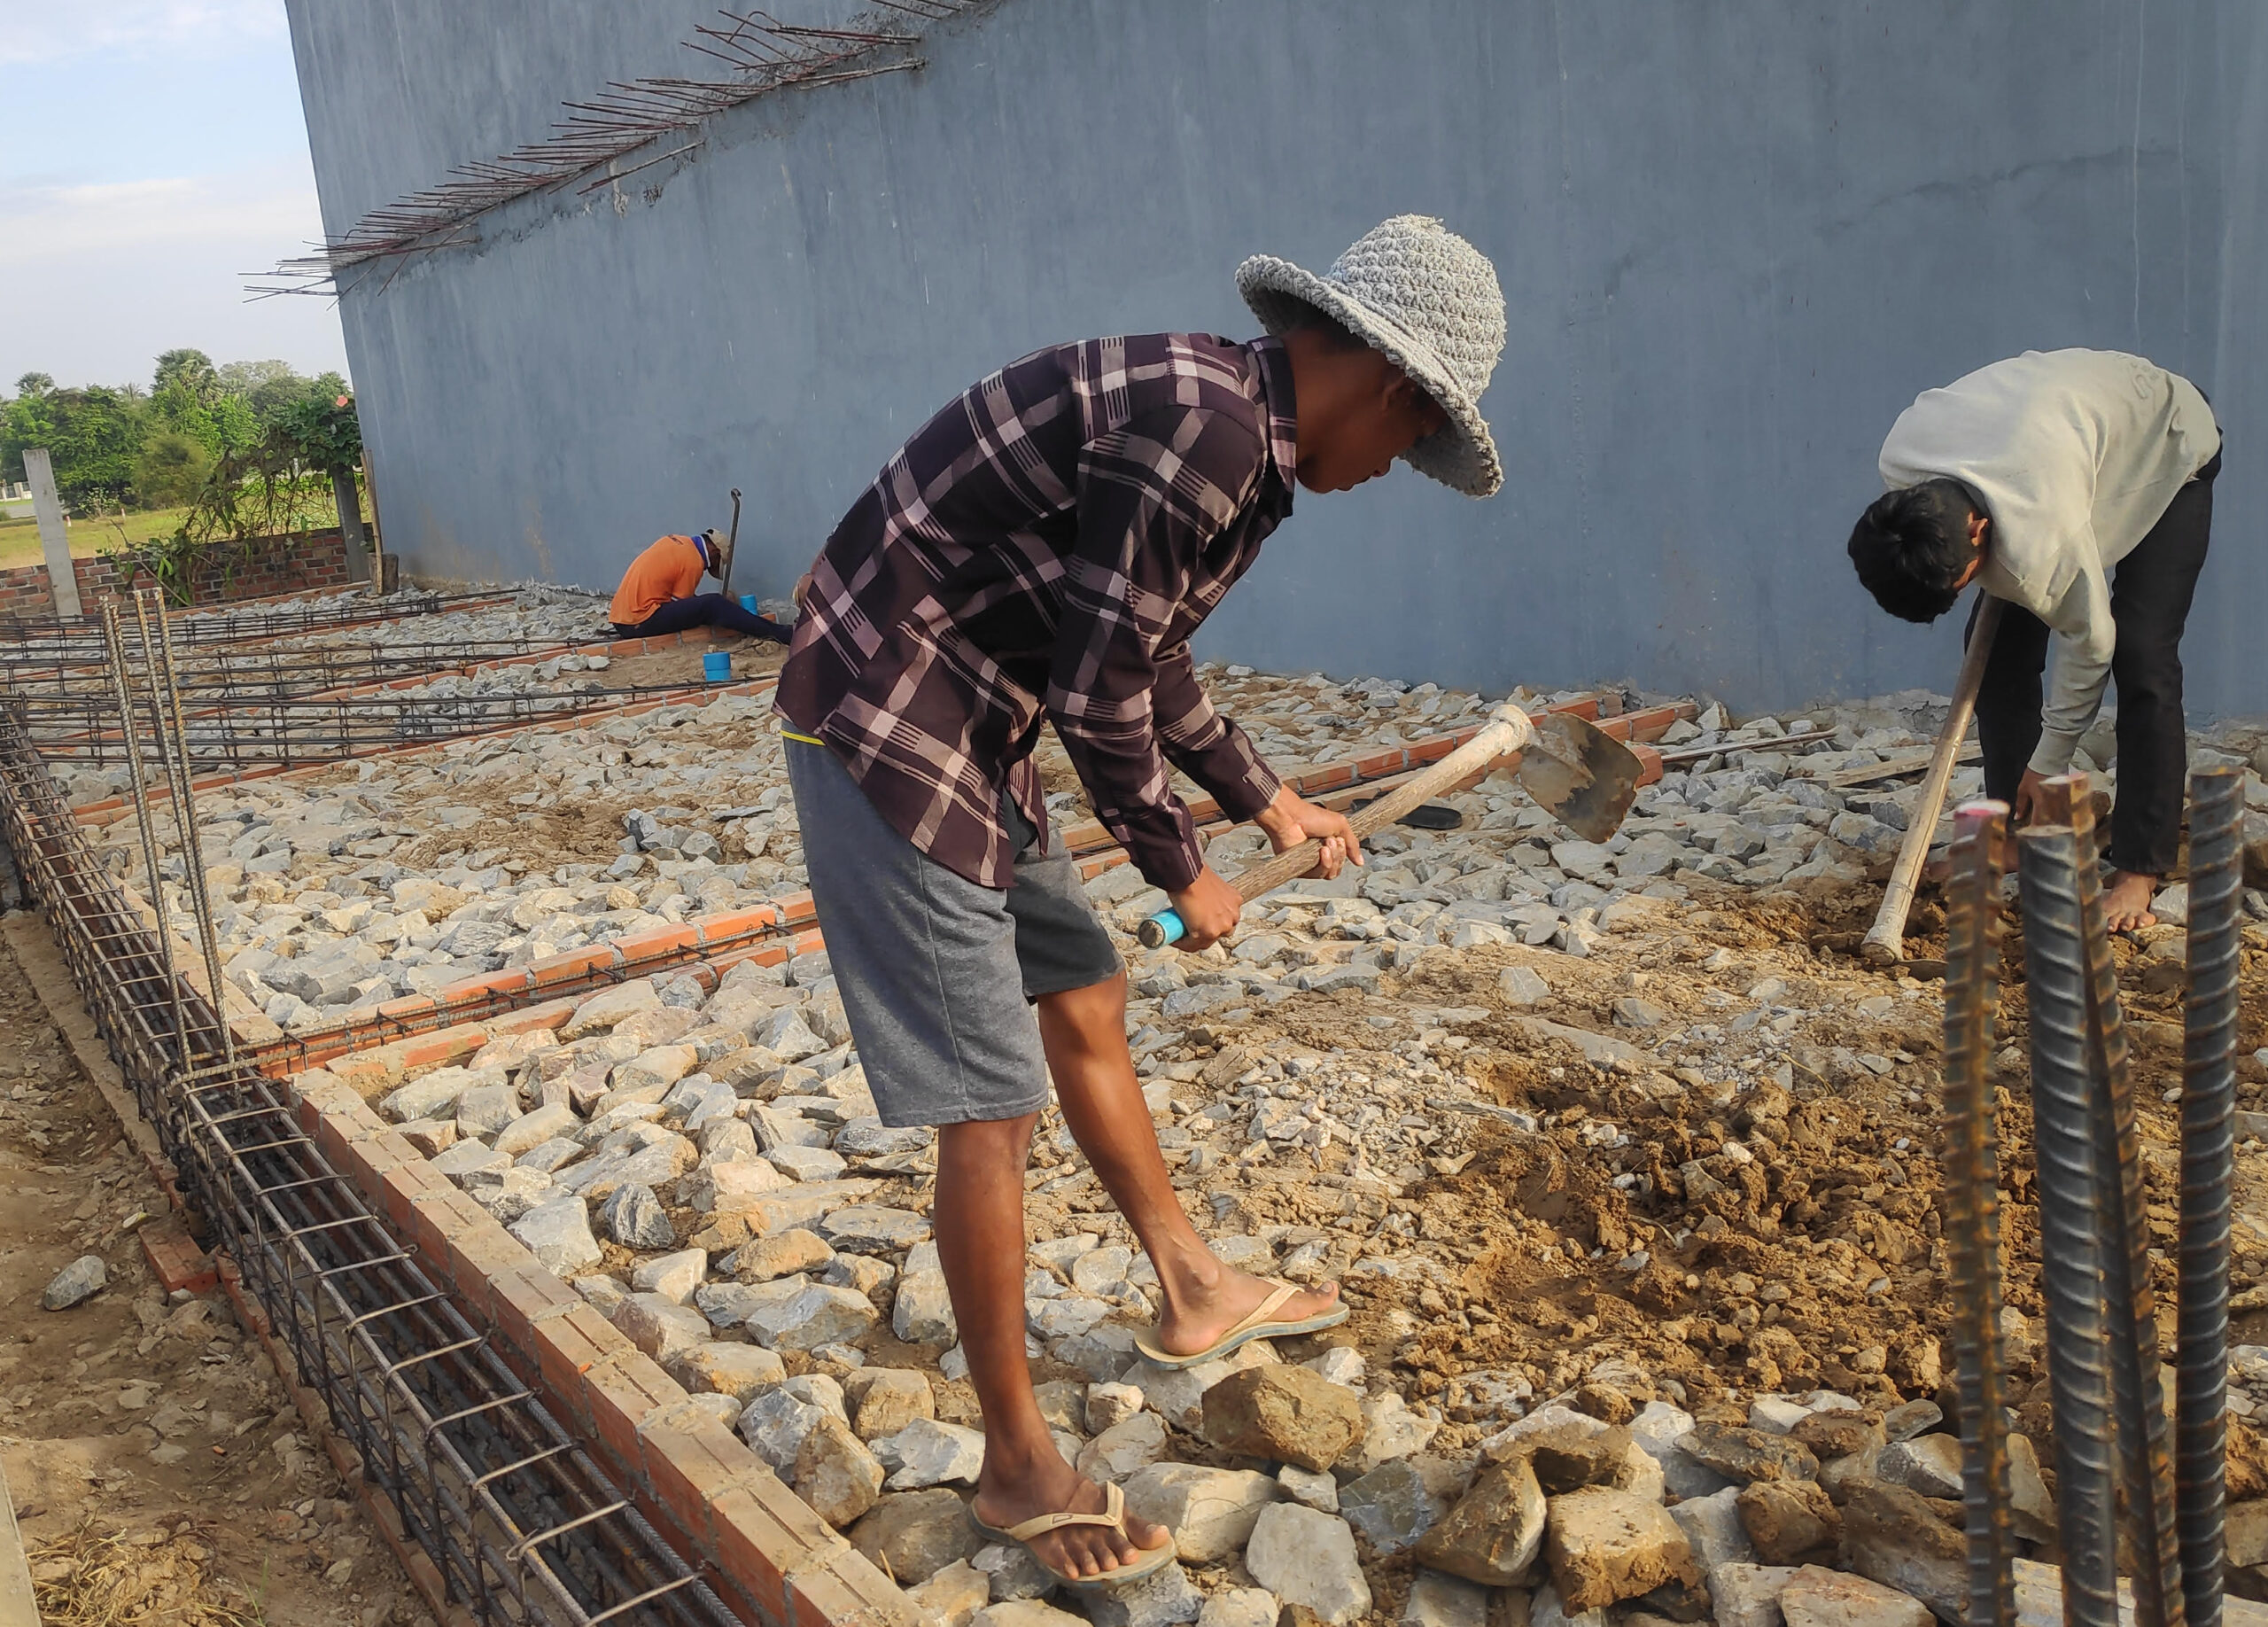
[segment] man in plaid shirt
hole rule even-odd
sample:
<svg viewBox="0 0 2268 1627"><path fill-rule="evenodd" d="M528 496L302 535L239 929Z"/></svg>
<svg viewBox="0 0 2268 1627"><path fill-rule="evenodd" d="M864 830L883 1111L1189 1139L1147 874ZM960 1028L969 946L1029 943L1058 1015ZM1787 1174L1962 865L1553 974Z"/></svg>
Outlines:
<svg viewBox="0 0 2268 1627"><path fill-rule="evenodd" d="M1345 1319L1334 1283L1315 1292L1228 1270L1213 1256L1177 1202L1126 1044L1124 968L1049 827L1033 751L1042 722L1052 723L1104 824L1180 914L1194 951L1232 931L1241 899L1213 869L1170 775L1177 768L1283 850L1317 837L1324 876L1362 860L1345 820L1286 789L1198 683L1188 641L1292 508L1293 487L1340 491L1386 471L1395 456L1478 496L1502 479L1477 401L1503 341L1503 302L1487 260L1437 222L1405 215L1367 233L1322 277L1267 257L1246 262L1239 284L1272 335L1244 344L1193 333L1111 338L1047 348L982 379L913 434L843 518L812 567L778 694L811 886L859 1057L885 1123L938 1127L936 1237L988 1437L974 1517L1069 1582L1127 1581L1172 1561L1172 1539L1065 1464L1035 1403L1025 1354L1023 1170L1051 1076L1067 1125L1155 1265L1162 1312L1143 1346L1153 1360L1189 1366L1256 1337L1312 1332Z"/></svg>

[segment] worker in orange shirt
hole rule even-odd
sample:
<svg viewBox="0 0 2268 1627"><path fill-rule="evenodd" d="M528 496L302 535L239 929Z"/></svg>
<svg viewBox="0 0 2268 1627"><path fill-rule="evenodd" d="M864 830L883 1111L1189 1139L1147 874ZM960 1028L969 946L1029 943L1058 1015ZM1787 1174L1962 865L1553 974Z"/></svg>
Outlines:
<svg viewBox="0 0 2268 1627"><path fill-rule="evenodd" d="M695 593L704 573L724 580L729 564L725 548L711 530L697 535L671 534L657 539L633 561L610 603L610 619L618 634L648 635L679 632L694 627L716 626L783 644L791 638L789 628L748 610L723 593Z"/></svg>

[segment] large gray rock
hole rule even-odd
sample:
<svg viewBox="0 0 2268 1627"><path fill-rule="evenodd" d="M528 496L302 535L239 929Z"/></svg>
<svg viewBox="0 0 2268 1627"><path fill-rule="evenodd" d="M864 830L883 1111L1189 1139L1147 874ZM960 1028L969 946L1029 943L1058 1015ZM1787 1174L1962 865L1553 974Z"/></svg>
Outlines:
<svg viewBox="0 0 2268 1627"><path fill-rule="evenodd" d="M893 1491L920 1490L948 1483L974 1484L983 1462L984 1437L978 1430L928 1418L917 1419L896 1434L873 1442L876 1456L890 1472L887 1488Z"/></svg>
<svg viewBox="0 0 2268 1627"><path fill-rule="evenodd" d="M641 1292L630 1295L614 1315L614 1326L645 1354L664 1366L698 1346L710 1342L710 1327L704 1316L691 1307L662 1294Z"/></svg>
<svg viewBox="0 0 2268 1627"><path fill-rule="evenodd" d="M1507 1460L1482 1465L1463 1499L1419 1540L1416 1555L1420 1563L1484 1586L1524 1586L1531 1576L1546 1534L1547 1504L1528 1458L1518 1454Z"/></svg>
<svg viewBox="0 0 2268 1627"><path fill-rule="evenodd" d="M1107 1584L1084 1590L1084 1607L1093 1627L1175 1627L1197 1621L1205 1601L1179 1563L1172 1563L1131 1583L1112 1585Z"/></svg>
<svg viewBox="0 0 2268 1627"><path fill-rule="evenodd" d="M1368 1615L1373 1599L1358 1561L1353 1531L1344 1520L1293 1503L1269 1504L1260 1514L1246 1550L1245 1564L1251 1576L1285 1604L1302 1607L1332 1627Z"/></svg>
<svg viewBox="0 0 2268 1627"><path fill-rule="evenodd" d="M637 1011L659 1008L661 1001L651 982L641 979L603 990L581 1002L558 1033L560 1039L571 1041L591 1033L610 1030Z"/></svg>
<svg viewBox="0 0 2268 1627"><path fill-rule="evenodd" d="M1235 1587L1222 1589L1207 1599L1198 1618L1198 1627L1277 1627L1282 1607L1274 1596L1262 1588Z"/></svg>
<svg viewBox="0 0 2268 1627"><path fill-rule="evenodd" d="M784 1386L759 1392L741 1414L736 1428L750 1447L784 1476L791 1475L804 1436L830 1413L827 1410L794 1394Z"/></svg>
<svg viewBox="0 0 2268 1627"><path fill-rule="evenodd" d="M1164 1525L1174 1531L1180 1557L1188 1563L1208 1564L1226 1558L1246 1545L1262 1509L1276 1499L1279 1487L1272 1477L1252 1472L1214 1468L1188 1464L1158 1462L1138 1469L1122 1482L1129 1508L1139 1517Z"/></svg>
<svg viewBox="0 0 2268 1627"><path fill-rule="evenodd" d="M984 1543L971 1523L961 1497L946 1486L931 1490L884 1495L846 1534L854 1547L905 1585L917 1585L952 1562L975 1557ZM1006 1607L997 1604L973 1619L979 1623Z"/></svg>
<svg viewBox="0 0 2268 1627"><path fill-rule="evenodd" d="M866 1296L848 1288L813 1283L789 1298L761 1308L749 1317L747 1326L752 1336L766 1348L807 1351L829 1343L848 1343L867 1331L880 1317Z"/></svg>
<svg viewBox="0 0 2268 1627"><path fill-rule="evenodd" d="M1690 1413L1658 1399L1642 1408L1627 1427L1637 1444L1656 1459L1663 1471L1666 1491L1682 1499L1700 1498L1732 1486L1736 1483L1700 1462L1680 1446L1680 1440L1693 1430L1695 1421Z"/></svg>
<svg viewBox="0 0 2268 1627"><path fill-rule="evenodd" d="M938 1627L966 1627L971 1619L990 1603L989 1578L967 1561L958 1561L938 1571L919 1586L906 1590L908 1597L920 1612L925 1624L934 1623Z"/></svg>
<svg viewBox="0 0 2268 1627"><path fill-rule="evenodd" d="M41 1297L43 1310L57 1312L73 1308L101 1291L107 1284L106 1266L99 1256L89 1254L79 1257L57 1274L47 1286Z"/></svg>
<svg viewBox="0 0 2268 1627"><path fill-rule="evenodd" d="M1933 1499L1960 1499L1963 1491L1961 1442L1954 1436L1938 1434L1891 1442L1878 1456L1876 1478Z"/></svg>
<svg viewBox="0 0 2268 1627"><path fill-rule="evenodd" d="M651 1187L633 1183L617 1187L601 1206L599 1222L609 1236L625 1247L643 1251L672 1248L676 1241L674 1230Z"/></svg>
<svg viewBox="0 0 2268 1627"><path fill-rule="evenodd" d="M1962 1620L1966 1597L1966 1544L1962 1534L1941 1522L1921 1495L1908 1489L1873 1481L1855 1483L1843 1508L1844 1530L1842 1557L1851 1570L1920 1600L1945 1621Z"/></svg>
<svg viewBox="0 0 2268 1627"><path fill-rule="evenodd" d="M1790 1576L1780 1592L1778 1601L1786 1627L1931 1627L1933 1618L1928 1607L1907 1593L1865 1578L1819 1566L1806 1565Z"/></svg>
<svg viewBox="0 0 2268 1627"><path fill-rule="evenodd" d="M794 1484L798 1494L820 1517L839 1529L850 1525L872 1508L883 1491L885 1471L878 1460L843 1421L830 1414L823 1416L804 1435L794 1462Z"/></svg>
<svg viewBox="0 0 2268 1627"><path fill-rule="evenodd" d="M1382 1464L1340 1488L1340 1514L1380 1554L1393 1554L1412 1545L1448 1513L1456 1492L1453 1475L1441 1472L1448 1466L1402 1458ZM1426 1467L1437 1470L1430 1477Z"/></svg>
<svg viewBox="0 0 2268 1627"><path fill-rule="evenodd" d="M707 1268L706 1250L695 1247L652 1257L641 1262L632 1272L629 1286L633 1293L656 1293L682 1306L689 1304L695 1290L703 1283Z"/></svg>
<svg viewBox="0 0 2268 1627"><path fill-rule="evenodd" d="M853 1428L861 1439L870 1442L898 1433L917 1421L935 1417L935 1402L933 1390L926 1375L914 1370L870 1367L855 1370L843 1380L846 1396L851 1405Z"/></svg>
<svg viewBox="0 0 2268 1627"><path fill-rule="evenodd" d="M893 1308L892 1329L902 1343L919 1345L949 1345L958 1342L959 1333L945 1281L941 1272L908 1273L899 1281Z"/></svg>
<svg viewBox="0 0 2268 1627"><path fill-rule="evenodd" d="M788 1375L779 1355L748 1343L711 1341L680 1353L667 1369L689 1392L720 1394L743 1405L760 1391L781 1384Z"/></svg>
<svg viewBox="0 0 2268 1627"><path fill-rule="evenodd" d="M1705 1496L1689 1499L1670 1508L1671 1515L1686 1533L1697 1561L1705 1572L1713 1574L1725 1564L1755 1564L1759 1559L1743 1522L1737 1500L1742 1488L1728 1487Z"/></svg>
<svg viewBox="0 0 2268 1627"><path fill-rule="evenodd" d="M1489 1615L1489 1591L1475 1584L1435 1571L1421 1569L1414 1575L1402 1616L1400 1627L1485 1627Z"/></svg>
<svg viewBox="0 0 2268 1627"><path fill-rule="evenodd" d="M1780 1601L1786 1587L1796 1573L1792 1569L1734 1561L1712 1569L1708 1579L1715 1620L1720 1627L1784 1627Z"/></svg>
<svg viewBox="0 0 2268 1627"><path fill-rule="evenodd" d="M1554 1584L1568 1608L1580 1611L1606 1607L1666 1585L1695 1586L1703 1577L1683 1531L1662 1506L1613 1488L1592 1486L1551 1499L1548 1511L1546 1546Z"/></svg>
<svg viewBox="0 0 2268 1627"><path fill-rule="evenodd" d="M1305 1368L1276 1362L1229 1375L1205 1390L1202 1397L1203 1436L1227 1452L1317 1470L1330 1469L1363 1438L1364 1425L1361 1404L1347 1390Z"/></svg>
<svg viewBox="0 0 2268 1627"><path fill-rule="evenodd" d="M931 1228L926 1218L907 1211L879 1205L853 1205L823 1216L819 1230L835 1249L865 1254L880 1254L905 1250L929 1238Z"/></svg>
<svg viewBox="0 0 2268 1627"><path fill-rule="evenodd" d="M1144 1412L1109 1428L1079 1452L1076 1464L1080 1474L1099 1482L1122 1482L1166 1456L1169 1439L1166 1425L1156 1414Z"/></svg>
<svg viewBox="0 0 2268 1627"><path fill-rule="evenodd" d="M580 1196L568 1195L533 1208L508 1227L513 1236L531 1250L546 1268L563 1277L601 1260L603 1254L591 1230L587 1206Z"/></svg>

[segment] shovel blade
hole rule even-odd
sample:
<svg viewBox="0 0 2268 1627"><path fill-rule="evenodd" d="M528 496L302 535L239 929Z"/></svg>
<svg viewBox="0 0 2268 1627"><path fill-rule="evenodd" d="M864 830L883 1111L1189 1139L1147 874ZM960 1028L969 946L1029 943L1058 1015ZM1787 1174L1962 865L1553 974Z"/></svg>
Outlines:
<svg viewBox="0 0 2268 1627"><path fill-rule="evenodd" d="M1532 798L1562 823L1588 841L1604 842L1620 827L1631 806L1642 771L1638 759L1627 747L1584 720L1564 713L1551 713L1535 721L1536 742L1523 753L1516 774Z"/></svg>

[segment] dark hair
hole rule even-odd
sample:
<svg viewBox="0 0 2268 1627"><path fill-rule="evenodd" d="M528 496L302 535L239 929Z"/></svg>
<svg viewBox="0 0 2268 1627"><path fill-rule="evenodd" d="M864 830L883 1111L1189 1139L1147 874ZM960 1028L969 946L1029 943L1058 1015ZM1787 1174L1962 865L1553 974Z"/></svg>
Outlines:
<svg viewBox="0 0 2268 1627"><path fill-rule="evenodd" d="M1940 478L1886 493L1868 506L1851 533L1846 550L1863 585L1886 611L1908 621L1928 624L1952 609L1960 596L1959 582L1976 554L1969 540L1970 520L1976 510L1966 487L1959 480Z"/></svg>

